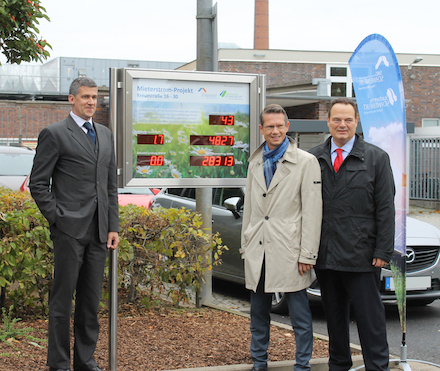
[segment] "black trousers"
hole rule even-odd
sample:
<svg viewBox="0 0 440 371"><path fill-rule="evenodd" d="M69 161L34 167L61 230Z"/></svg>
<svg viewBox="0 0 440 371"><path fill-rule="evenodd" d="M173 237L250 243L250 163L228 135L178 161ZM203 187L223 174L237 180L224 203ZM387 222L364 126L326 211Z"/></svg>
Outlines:
<svg viewBox="0 0 440 371"><path fill-rule="evenodd" d="M107 254L106 243L99 242L97 218L96 214L85 236L78 240L66 235L54 226L50 229L54 247L54 280L49 303L49 336L47 366L57 369L70 369L70 330L72 303L73 296L75 292L74 335L74 371L90 370L98 365L93 358L99 333L99 322L97 313L101 295L103 275Z"/></svg>
<svg viewBox="0 0 440 371"><path fill-rule="evenodd" d="M380 277L380 271L370 272L346 272L322 269L315 269L319 281L326 318L329 336L329 351L330 355L329 366L329 371L348 371L352 366L349 332L350 303L353 309L357 325L366 370L389 370L389 353L386 332L386 323L384 307L379 293Z"/></svg>

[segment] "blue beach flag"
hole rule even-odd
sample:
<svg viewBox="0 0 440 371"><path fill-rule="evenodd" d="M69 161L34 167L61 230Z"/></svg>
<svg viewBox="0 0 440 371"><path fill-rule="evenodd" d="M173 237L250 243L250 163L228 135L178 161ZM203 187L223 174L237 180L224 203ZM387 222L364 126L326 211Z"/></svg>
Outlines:
<svg viewBox="0 0 440 371"><path fill-rule="evenodd" d="M406 329L406 124L405 107L403 86L400 69L394 52L390 44L382 35L372 34L365 38L359 45L350 58L349 63L364 137L366 141L374 144L385 150L389 154L396 187L395 205L396 209L396 222L395 249L390 266L392 270L400 317L404 346Z"/></svg>

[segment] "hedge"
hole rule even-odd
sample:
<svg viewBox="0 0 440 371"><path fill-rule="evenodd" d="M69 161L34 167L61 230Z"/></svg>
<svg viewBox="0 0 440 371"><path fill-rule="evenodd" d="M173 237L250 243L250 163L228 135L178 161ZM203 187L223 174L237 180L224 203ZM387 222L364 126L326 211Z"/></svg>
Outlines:
<svg viewBox="0 0 440 371"><path fill-rule="evenodd" d="M132 205L120 206L120 242L118 250L118 287L127 289L128 293L126 300L130 302L141 299L146 306L165 295L176 305L189 298L191 291L199 289L205 272L221 262L221 254L227 247L223 246L218 235L209 235L202 231L200 215L184 209L158 209L150 210ZM0 187L0 274L1 306L13 305L15 309L21 308L19 312L39 313L44 315L48 313L48 298L52 282L53 264L52 243L47 222L28 193L11 191ZM103 288L103 298L107 295ZM212 254L212 263L208 258Z"/></svg>

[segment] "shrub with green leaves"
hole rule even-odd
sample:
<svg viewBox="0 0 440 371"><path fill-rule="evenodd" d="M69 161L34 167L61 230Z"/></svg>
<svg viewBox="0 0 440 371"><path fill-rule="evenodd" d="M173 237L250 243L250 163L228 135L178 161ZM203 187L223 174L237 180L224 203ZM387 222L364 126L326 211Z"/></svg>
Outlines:
<svg viewBox="0 0 440 371"><path fill-rule="evenodd" d="M22 192L15 192L8 189L0 188L0 285L4 298L6 290L9 303L13 304L15 308L27 308L33 311L37 310L47 313L47 298L51 284L53 265L53 257L51 253L52 245L47 223L29 194Z"/></svg>
<svg viewBox="0 0 440 371"><path fill-rule="evenodd" d="M118 284L129 288L128 301L132 302L140 298L147 306L162 294L166 295L177 305L183 300L187 300L191 291L199 289L205 272L221 262L221 255L226 247L222 245L218 235L211 236L201 230L201 220L199 215L184 209L160 209L150 210L132 205L120 207L120 244L118 250ZM48 314L48 295L52 283L53 261L52 246L48 224L29 194L0 188L0 286L4 306L8 302L16 308L25 308L34 313Z"/></svg>
<svg viewBox="0 0 440 371"><path fill-rule="evenodd" d="M171 298L174 304L188 300L190 290L199 290L205 272L212 269L212 265L220 264L222 252L227 248L221 244L221 240L218 235L211 236L205 233L201 228L202 223L200 215L185 209L162 209L148 210L143 208L130 205L120 209L121 227L121 240L119 256L120 280L130 287L128 301L134 301L138 293L147 292L153 297L164 292Z"/></svg>

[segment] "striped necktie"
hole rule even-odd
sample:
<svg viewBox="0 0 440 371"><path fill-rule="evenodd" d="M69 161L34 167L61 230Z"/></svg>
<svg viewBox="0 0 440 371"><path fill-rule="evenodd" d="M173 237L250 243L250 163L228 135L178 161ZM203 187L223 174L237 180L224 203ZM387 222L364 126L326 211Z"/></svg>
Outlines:
<svg viewBox="0 0 440 371"><path fill-rule="evenodd" d="M87 129L87 134L91 140L92 140L95 145L96 143L96 134L90 122L86 122L82 125Z"/></svg>

